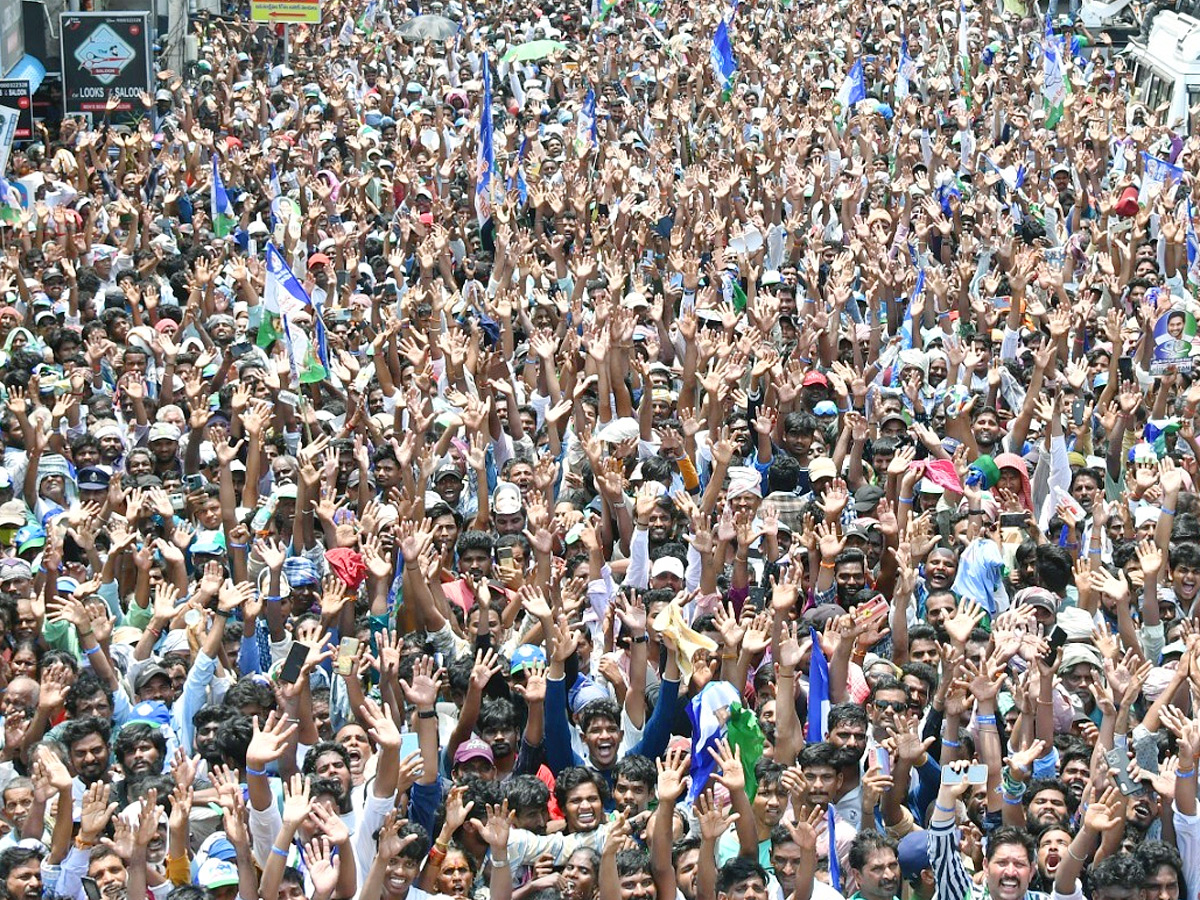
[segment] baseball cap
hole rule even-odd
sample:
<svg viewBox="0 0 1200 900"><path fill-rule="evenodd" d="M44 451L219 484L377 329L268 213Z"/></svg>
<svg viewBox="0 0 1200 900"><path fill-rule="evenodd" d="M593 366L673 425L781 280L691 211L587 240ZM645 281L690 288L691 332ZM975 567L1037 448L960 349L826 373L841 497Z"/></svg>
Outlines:
<svg viewBox="0 0 1200 900"><path fill-rule="evenodd" d="M156 677L163 677L170 681L170 674L165 668L157 664L152 663L142 668L136 676L134 684L135 692L140 692L150 680Z"/></svg>
<svg viewBox="0 0 1200 900"><path fill-rule="evenodd" d="M181 433L178 427L172 424L164 422L159 422L150 427L148 435L148 442L152 443L156 441L165 440L177 442L181 439Z"/></svg>
<svg viewBox="0 0 1200 900"><path fill-rule="evenodd" d="M1088 664L1098 669L1102 668L1101 661L1098 651L1088 645L1080 643L1069 643L1064 646L1060 671L1064 671L1081 664Z"/></svg>
<svg viewBox="0 0 1200 900"><path fill-rule="evenodd" d="M495 765L494 756L490 744L478 738L472 738L459 745L455 752L453 762L457 765L471 759L484 759L490 764Z"/></svg>
<svg viewBox="0 0 1200 900"><path fill-rule="evenodd" d="M835 417L838 413L838 409L836 405L833 401L825 400L817 403L813 408L814 415L821 417Z"/></svg>
<svg viewBox="0 0 1200 900"><path fill-rule="evenodd" d="M806 374L803 379L802 385L805 387L817 386L818 385L828 387L829 383L828 379L823 373L814 370Z"/></svg>
<svg viewBox="0 0 1200 900"><path fill-rule="evenodd" d="M1052 613L1057 613L1060 600L1051 592L1041 587L1031 587L1019 591L1015 596L1014 601L1017 605L1024 604L1043 608Z"/></svg>
<svg viewBox="0 0 1200 900"><path fill-rule="evenodd" d="M860 515L873 513L879 502L885 495L885 491L877 485L865 485L854 492L854 503L855 511Z"/></svg>
<svg viewBox="0 0 1200 900"><path fill-rule="evenodd" d="M238 868L232 863L225 860L209 857L199 868L197 872L196 883L210 890L217 888L229 886L237 886L239 882Z"/></svg>
<svg viewBox="0 0 1200 900"><path fill-rule="evenodd" d="M25 504L17 499L0 504L0 526L7 525L15 526L19 527L25 524L27 520Z"/></svg>
<svg viewBox="0 0 1200 900"><path fill-rule="evenodd" d="M523 644L518 646L512 656L510 667L510 674L516 674L536 663L546 663L546 653L542 647L532 644Z"/></svg>
<svg viewBox="0 0 1200 900"><path fill-rule="evenodd" d="M492 502L492 509L496 514L507 515L520 512L524 508L520 490L515 484L508 482L503 482L498 485L493 493Z"/></svg>
<svg viewBox="0 0 1200 900"><path fill-rule="evenodd" d="M170 724L170 713L164 702L157 700L148 700L139 703L133 707L131 718L124 723L121 727L127 727L133 724L148 724L155 727L162 727Z"/></svg>
<svg viewBox="0 0 1200 900"><path fill-rule="evenodd" d="M827 478L835 478L837 474L836 468L832 459L826 456L823 456L812 459L809 466L809 474L810 482L814 482L820 479Z"/></svg>
<svg viewBox="0 0 1200 900"><path fill-rule="evenodd" d="M46 547L46 530L40 526L23 526L17 529L17 534L13 536L13 541L17 546L17 553L23 553L27 550L33 550L37 547Z"/></svg>
<svg viewBox="0 0 1200 900"><path fill-rule="evenodd" d="M464 480L464 476L456 464L449 462L438 467L433 474L433 483L435 484L445 477L450 476L455 478L461 482Z"/></svg>
<svg viewBox="0 0 1200 900"><path fill-rule="evenodd" d="M919 830L910 833L900 840L897 850L898 861L902 877L906 880L912 880L931 867L931 863L928 848L929 841L927 831Z"/></svg>
<svg viewBox="0 0 1200 900"><path fill-rule="evenodd" d="M662 575L672 575L680 579L685 578L685 568L681 560L674 556L663 556L654 562L651 571L651 577L656 577Z"/></svg>
<svg viewBox="0 0 1200 900"><path fill-rule="evenodd" d="M209 531L197 535L188 549L194 555L200 554L207 555L220 555L226 552L225 537L220 531Z"/></svg>
<svg viewBox="0 0 1200 900"><path fill-rule="evenodd" d="M0 559L0 584L22 579L31 579L33 574L30 564L24 560L15 558Z"/></svg>

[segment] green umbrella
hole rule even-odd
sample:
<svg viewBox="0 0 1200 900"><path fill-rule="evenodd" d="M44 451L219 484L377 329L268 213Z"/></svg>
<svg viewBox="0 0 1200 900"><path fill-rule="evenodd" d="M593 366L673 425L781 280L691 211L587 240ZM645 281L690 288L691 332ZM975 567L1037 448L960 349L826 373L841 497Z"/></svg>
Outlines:
<svg viewBox="0 0 1200 900"><path fill-rule="evenodd" d="M548 39L542 39L511 47L502 58L502 62L527 61L533 61L545 58L556 52L567 50L567 45L559 41Z"/></svg>

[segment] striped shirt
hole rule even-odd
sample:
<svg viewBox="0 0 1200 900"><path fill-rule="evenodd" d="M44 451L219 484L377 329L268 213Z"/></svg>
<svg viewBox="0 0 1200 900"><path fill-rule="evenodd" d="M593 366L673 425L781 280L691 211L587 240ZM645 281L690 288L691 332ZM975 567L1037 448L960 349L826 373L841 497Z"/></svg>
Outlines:
<svg viewBox="0 0 1200 900"><path fill-rule="evenodd" d="M954 822L932 822L928 834L928 850L936 887L935 900L985 900L989 896L986 884L975 884L963 864L959 849L960 836ZM1036 891L1027 891L1024 900L1051 900L1050 895Z"/></svg>

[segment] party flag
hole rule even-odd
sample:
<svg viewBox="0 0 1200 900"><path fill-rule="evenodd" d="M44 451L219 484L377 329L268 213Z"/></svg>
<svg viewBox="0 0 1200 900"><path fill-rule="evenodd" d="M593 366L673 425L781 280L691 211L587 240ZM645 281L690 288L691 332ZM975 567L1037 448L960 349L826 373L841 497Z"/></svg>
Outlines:
<svg viewBox="0 0 1200 900"><path fill-rule="evenodd" d="M901 340L901 349L905 350L913 348L913 334L914 322L912 312L913 305L917 298L923 293L925 282L925 272L922 268L918 273L916 283L907 304L900 330Z"/></svg>
<svg viewBox="0 0 1200 900"><path fill-rule="evenodd" d="M729 709L741 699L736 689L726 681L710 681L688 705L688 714L692 724L692 734L691 785L690 796L693 801L703 790L718 767L709 750L716 748L724 732L724 720Z"/></svg>
<svg viewBox="0 0 1200 900"><path fill-rule="evenodd" d="M217 156L213 155L212 162L211 215L215 235L221 238L225 237L232 231L237 219L230 200L220 175Z"/></svg>
<svg viewBox="0 0 1200 900"><path fill-rule="evenodd" d="M710 59L714 72L714 77L722 92L722 99L727 99L731 90L734 76L737 70L737 65L734 59L726 22L722 19L713 35Z"/></svg>
<svg viewBox="0 0 1200 900"><path fill-rule="evenodd" d="M479 141L479 170L475 200L478 221L481 226L491 217L491 186L496 167L494 144L492 106L492 86L488 55L484 52L482 63L483 94L481 111Z"/></svg>
<svg viewBox="0 0 1200 900"><path fill-rule="evenodd" d="M841 893L840 865L838 861L835 838L835 827L836 819L833 803L828 803L827 808L827 831L829 851L828 861L831 886L837 892Z"/></svg>
<svg viewBox="0 0 1200 900"><path fill-rule="evenodd" d="M585 100L577 115L576 126L575 146L577 155L582 156L586 150L595 147L597 143L596 101L594 88L589 87Z"/></svg>
<svg viewBox="0 0 1200 900"><path fill-rule="evenodd" d="M819 636L815 629L810 628L812 644L809 681L807 724L806 739L807 743L819 743L825 740L830 702L830 687L828 663L820 645Z"/></svg>
<svg viewBox="0 0 1200 900"><path fill-rule="evenodd" d="M753 711L744 707L741 703L735 702L729 706L729 717L726 723L726 734L731 748L740 749L740 756L746 780L746 792L750 800L754 800L757 789L757 783L754 771L755 765L762 755L765 742L765 736Z"/></svg>
<svg viewBox="0 0 1200 900"><path fill-rule="evenodd" d="M847 74L839 91L837 99L844 115L856 103L866 99L864 74L862 61L858 59Z"/></svg>
<svg viewBox="0 0 1200 900"><path fill-rule="evenodd" d="M1047 16L1045 37L1043 43L1043 84L1042 89L1044 106L1046 113L1046 128L1054 128L1063 115L1065 97L1070 90L1063 59L1063 42L1058 36L1054 35L1049 17Z"/></svg>

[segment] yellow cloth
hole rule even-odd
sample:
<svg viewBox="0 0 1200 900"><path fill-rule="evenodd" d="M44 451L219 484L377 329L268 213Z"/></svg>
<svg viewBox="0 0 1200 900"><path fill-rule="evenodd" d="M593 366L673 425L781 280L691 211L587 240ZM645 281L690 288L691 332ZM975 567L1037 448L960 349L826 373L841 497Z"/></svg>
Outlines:
<svg viewBox="0 0 1200 900"><path fill-rule="evenodd" d="M191 876L189 862L186 854L180 857L174 857L168 856L166 863L166 874L169 881L176 886L183 886L191 883Z"/></svg>
<svg viewBox="0 0 1200 900"><path fill-rule="evenodd" d="M696 489L699 485L699 478L694 465L690 458L685 455L678 460L677 464L679 473L686 489L689 491Z"/></svg>
<svg viewBox="0 0 1200 900"><path fill-rule="evenodd" d="M685 687L690 682L693 672L692 660L696 652L703 650L711 653L717 649L717 644L711 639L695 631L684 622L680 608L676 603L669 603L656 617L653 624L658 634L670 636L678 650L678 663L682 677L682 683Z"/></svg>

